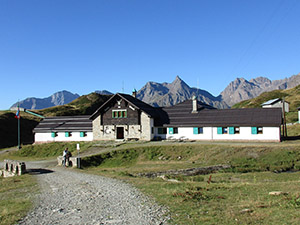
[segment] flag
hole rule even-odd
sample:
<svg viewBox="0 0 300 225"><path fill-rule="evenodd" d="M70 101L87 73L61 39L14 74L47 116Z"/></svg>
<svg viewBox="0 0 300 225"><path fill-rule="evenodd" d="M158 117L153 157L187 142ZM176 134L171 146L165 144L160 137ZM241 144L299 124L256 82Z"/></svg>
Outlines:
<svg viewBox="0 0 300 225"><path fill-rule="evenodd" d="M18 109L15 116L16 119L20 119L20 111L19 106L18 104Z"/></svg>

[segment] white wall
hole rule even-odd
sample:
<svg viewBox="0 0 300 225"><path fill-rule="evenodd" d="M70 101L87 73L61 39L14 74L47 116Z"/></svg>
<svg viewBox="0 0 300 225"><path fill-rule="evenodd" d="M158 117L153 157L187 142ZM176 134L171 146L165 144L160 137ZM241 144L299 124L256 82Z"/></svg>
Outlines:
<svg viewBox="0 0 300 225"><path fill-rule="evenodd" d="M65 137L65 132L58 132L56 137L52 137L51 134L52 133L35 133L35 143L46 142L50 142L59 141L63 142L74 141L92 141L93 139L93 133L91 132L86 132L86 136L84 137L80 137L80 132L72 132L72 136L70 137Z"/></svg>
<svg viewBox="0 0 300 225"><path fill-rule="evenodd" d="M194 134L193 131L193 127L178 127L178 134L169 134L169 129L167 129L167 134L158 134L158 128L155 128L155 136L159 137L162 139L178 139L201 140L251 140L256 141L254 140L263 141L280 141L280 128L278 127L263 127L263 134L252 134L251 131L251 127L240 127L240 133L238 134L218 134L217 131L217 127L203 127L203 134Z"/></svg>

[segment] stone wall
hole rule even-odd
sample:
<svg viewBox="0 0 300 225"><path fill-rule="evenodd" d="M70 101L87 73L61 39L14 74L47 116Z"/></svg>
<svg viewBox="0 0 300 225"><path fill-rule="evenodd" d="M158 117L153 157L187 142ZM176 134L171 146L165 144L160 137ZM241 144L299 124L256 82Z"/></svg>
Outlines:
<svg viewBox="0 0 300 225"><path fill-rule="evenodd" d="M145 140L149 140L153 139L152 129L153 125L153 119L149 118L146 114L142 112L141 115L141 125L131 125L127 124L113 125L101 125L101 116L96 117L93 121L93 130L94 140L116 140L117 138L117 128L121 126L124 130L124 139L127 140L134 139Z"/></svg>
<svg viewBox="0 0 300 225"><path fill-rule="evenodd" d="M79 157L70 157L69 159L69 163L67 162L66 166L69 167L81 168L80 167L81 158ZM58 165L59 166L63 166L63 156L59 156L57 157Z"/></svg>
<svg viewBox="0 0 300 225"><path fill-rule="evenodd" d="M24 174L26 171L26 166L24 162L14 161L16 160L10 160L6 159L5 161L4 159L4 167L2 171L1 172L1 176L7 177L11 176L20 175Z"/></svg>
<svg viewBox="0 0 300 225"><path fill-rule="evenodd" d="M93 129L93 139L96 140L101 140L101 115L98 116L94 119L92 123Z"/></svg>

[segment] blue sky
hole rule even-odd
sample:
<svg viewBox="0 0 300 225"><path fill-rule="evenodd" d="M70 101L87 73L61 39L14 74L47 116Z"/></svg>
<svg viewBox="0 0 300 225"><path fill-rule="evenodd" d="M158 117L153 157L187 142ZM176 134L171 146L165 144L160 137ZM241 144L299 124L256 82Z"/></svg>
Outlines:
<svg viewBox="0 0 300 225"><path fill-rule="evenodd" d="M104 89L115 92L131 93L133 88L139 89L149 81L162 82L172 82L178 74L188 85L206 90L217 96L232 81L239 76L249 79L264 75L272 80L285 78L300 72L300 38L299 19L300 0L186 0L68 0L0 0L0 57L1 93L0 109L7 109L14 103L29 97L47 97L58 91L67 90L81 95Z"/></svg>

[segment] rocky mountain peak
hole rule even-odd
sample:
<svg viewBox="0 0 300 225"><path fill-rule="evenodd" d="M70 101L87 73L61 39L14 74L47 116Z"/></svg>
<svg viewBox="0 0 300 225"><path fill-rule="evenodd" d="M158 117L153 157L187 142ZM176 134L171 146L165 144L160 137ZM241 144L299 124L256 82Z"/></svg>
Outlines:
<svg viewBox="0 0 300 225"><path fill-rule="evenodd" d="M191 97L196 94L198 100L202 101L207 104L214 106L218 108L225 108L229 107L224 103L221 103L218 99L206 91L200 89L192 88L187 84L177 75L175 79L172 83L162 83L148 82L143 88L137 92L137 98L141 100L154 106L170 106L192 98Z"/></svg>
<svg viewBox="0 0 300 225"><path fill-rule="evenodd" d="M74 94L70 92L64 90L62 91L57 92L50 96L45 98L34 98L36 97L26 98L26 99L19 102L21 108L32 109L41 109L55 106L59 105L63 105L68 103L74 100L79 97L81 97L77 94ZM14 109L16 108L18 103L16 103L12 105L10 109Z"/></svg>

